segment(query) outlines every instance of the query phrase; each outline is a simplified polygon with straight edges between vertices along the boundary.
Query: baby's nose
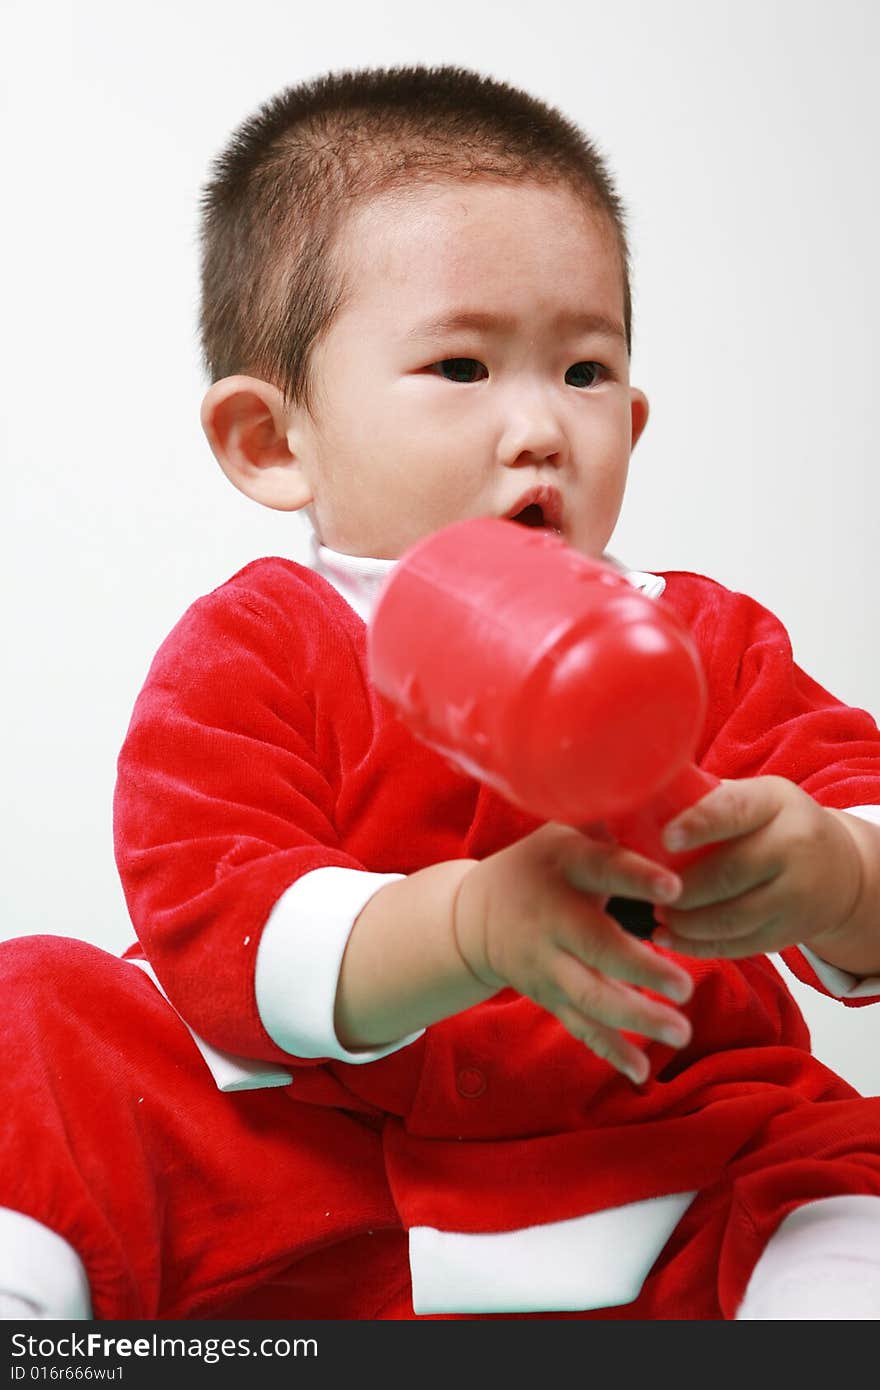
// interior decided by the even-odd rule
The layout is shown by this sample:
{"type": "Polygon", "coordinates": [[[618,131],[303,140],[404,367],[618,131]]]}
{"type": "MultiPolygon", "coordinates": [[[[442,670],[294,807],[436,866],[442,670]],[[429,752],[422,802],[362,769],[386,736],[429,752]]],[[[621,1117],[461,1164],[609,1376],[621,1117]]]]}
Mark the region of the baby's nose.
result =
{"type": "Polygon", "coordinates": [[[557,414],[549,405],[523,403],[510,413],[503,425],[498,446],[498,458],[501,463],[509,467],[532,463],[562,463],[567,455],[568,445],[565,431],[557,414]]]}

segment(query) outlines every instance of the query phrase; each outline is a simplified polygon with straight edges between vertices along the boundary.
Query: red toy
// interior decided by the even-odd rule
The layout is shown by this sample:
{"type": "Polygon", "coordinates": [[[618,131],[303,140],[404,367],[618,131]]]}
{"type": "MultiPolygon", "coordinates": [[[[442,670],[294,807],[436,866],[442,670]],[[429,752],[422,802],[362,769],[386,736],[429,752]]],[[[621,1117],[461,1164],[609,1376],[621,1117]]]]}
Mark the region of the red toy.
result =
{"type": "Polygon", "coordinates": [[[446,526],[406,551],[385,584],[368,635],[368,656],[372,681],[415,735],[452,761],[458,769],[485,782],[536,817],[594,830],[604,826],[618,841],[677,868],[704,851],[672,855],[660,844],[660,830],[668,820],[717,785],[717,781],[691,762],[705,713],[705,680],[691,636],[669,610],[636,590],[612,565],[581,555],[553,533],[492,518],[477,518],[446,526]]]}

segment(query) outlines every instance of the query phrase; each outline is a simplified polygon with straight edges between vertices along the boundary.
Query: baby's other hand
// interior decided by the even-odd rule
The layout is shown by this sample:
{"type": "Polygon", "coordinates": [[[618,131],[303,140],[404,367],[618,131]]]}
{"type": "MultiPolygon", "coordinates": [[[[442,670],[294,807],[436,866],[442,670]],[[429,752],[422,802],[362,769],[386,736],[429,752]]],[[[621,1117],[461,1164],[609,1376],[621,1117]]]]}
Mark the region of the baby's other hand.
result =
{"type": "Polygon", "coordinates": [[[662,924],[653,940],[681,954],[702,957],[742,957],[776,951],[837,930],[847,921],[859,898],[862,859],[841,813],[824,808],[795,784],[775,775],[725,782],[665,826],[662,839],[670,851],[684,851],[712,843],[718,846],[680,873],[684,886],[673,907],[665,907],[656,913],[662,924]]]}
{"type": "Polygon", "coordinates": [[[679,1004],[692,994],[692,980],[681,966],[624,931],[603,909],[611,895],[668,902],[680,890],[680,880],[666,868],[620,846],[606,844],[565,826],[551,823],[473,866],[459,884],[454,911],[454,933],[461,957],[473,975],[495,989],[511,987],[553,1013],[574,1037],[639,1084],[648,1078],[649,1064],[644,1052],[621,1029],[680,1047],[690,1040],[690,1024],[679,1011],[640,991],[647,988],[679,1004]]]}

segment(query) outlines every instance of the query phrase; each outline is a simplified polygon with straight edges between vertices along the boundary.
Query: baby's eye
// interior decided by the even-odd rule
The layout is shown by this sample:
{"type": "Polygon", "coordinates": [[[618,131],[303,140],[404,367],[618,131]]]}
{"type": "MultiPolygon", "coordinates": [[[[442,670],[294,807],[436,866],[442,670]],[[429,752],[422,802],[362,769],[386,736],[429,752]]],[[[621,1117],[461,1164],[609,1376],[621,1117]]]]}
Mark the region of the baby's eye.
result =
{"type": "Polygon", "coordinates": [[[601,378],[603,369],[599,363],[591,361],[577,362],[567,371],[565,379],[567,384],[579,387],[589,387],[595,385],[601,378]]]}
{"type": "Polygon", "coordinates": [[[469,383],[480,379],[475,373],[482,373],[485,378],[489,375],[483,364],[474,359],[466,357],[456,357],[440,361],[431,365],[428,370],[435,372],[447,380],[462,383],[469,383]]]}

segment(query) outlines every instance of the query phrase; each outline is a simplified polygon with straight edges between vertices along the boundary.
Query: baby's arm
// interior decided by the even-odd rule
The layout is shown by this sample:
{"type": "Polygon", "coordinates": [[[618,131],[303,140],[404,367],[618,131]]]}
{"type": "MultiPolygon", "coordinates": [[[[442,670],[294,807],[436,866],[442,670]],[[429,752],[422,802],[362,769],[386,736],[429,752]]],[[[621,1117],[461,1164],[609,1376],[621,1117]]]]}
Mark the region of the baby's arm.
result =
{"type": "Polygon", "coordinates": [[[664,838],[670,850],[691,849],[708,843],[719,846],[682,873],[683,892],[662,914],[667,931],[659,939],[680,952],[698,956],[744,957],[806,943],[823,960],[857,976],[880,975],[880,826],[852,814],[823,807],[793,783],[776,775],[726,782],[667,826],[664,838]]]}
{"type": "MultiPolygon", "coordinates": [[[[360,893],[359,907],[376,884],[361,858],[342,845],[335,825],[338,728],[319,701],[318,680],[344,688],[351,666],[348,636],[328,619],[317,578],[282,561],[261,561],[197,602],[186,613],[159,649],[138,700],[120,757],[114,809],[117,862],[133,922],[152,969],[175,1009],[203,1042],[234,1057],[286,1063],[293,1060],[315,1069],[326,1055],[323,1025],[336,989],[330,935],[313,910],[316,897],[342,919],[360,893]],[[295,988],[286,988],[292,972],[297,986],[311,933],[322,938],[321,979],[333,978],[328,1007],[315,1006],[303,1021],[295,988]],[[344,888],[326,889],[327,875],[340,875],[344,888]],[[280,1029],[274,995],[285,996],[280,1029]],[[276,988],[261,989],[261,966],[276,988]],[[303,1051],[295,1042],[305,1032],[303,1051]]],[[[355,709],[345,736],[357,741],[371,714],[367,703],[355,709]]],[[[303,971],[311,1005],[315,970],[303,971]]]]}
{"type": "Polygon", "coordinates": [[[693,836],[669,848],[715,843],[719,846],[683,873],[683,894],[664,910],[671,948],[698,957],[739,957],[779,951],[796,976],[850,1004],[870,1002],[880,961],[880,834],[870,818],[880,803],[880,732],[868,711],[844,704],[795,664],[788,634],[778,618],[755,601],[696,575],[671,575],[665,596],[690,628],[703,658],[710,698],[706,721],[697,756],[701,766],[727,781],[665,829],[691,829],[693,836]],[[838,983],[815,967],[819,956],[842,973],[838,983]]]}
{"type": "Polygon", "coordinates": [[[621,1029],[682,1047],[690,1038],[690,1025],[680,1012],[639,991],[644,987],[681,1004],[689,998],[693,983],[683,968],[625,932],[601,909],[609,896],[620,895],[667,902],[680,885],[669,871],[629,851],[593,841],[576,831],[551,823],[483,861],[449,861],[418,871],[379,890],[358,916],[348,942],[339,976],[335,1020],[337,1035],[345,1047],[372,1046],[446,1018],[511,987],[553,1013],[573,1035],[636,1082],[645,1081],[649,1067],[644,1053],[621,1029]]]}

